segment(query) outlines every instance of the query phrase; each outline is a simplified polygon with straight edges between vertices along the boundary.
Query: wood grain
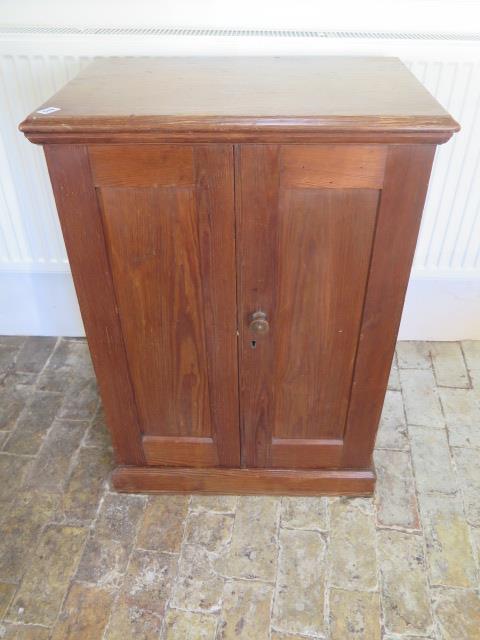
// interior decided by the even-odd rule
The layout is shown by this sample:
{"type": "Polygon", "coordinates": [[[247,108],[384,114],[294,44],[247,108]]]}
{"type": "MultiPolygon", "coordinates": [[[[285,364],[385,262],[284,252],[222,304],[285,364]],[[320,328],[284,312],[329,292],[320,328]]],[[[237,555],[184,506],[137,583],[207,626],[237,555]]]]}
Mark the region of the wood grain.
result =
{"type": "Polygon", "coordinates": [[[235,494],[240,495],[295,495],[299,496],[318,495],[372,495],[375,483],[375,475],[372,469],[360,470],[289,470],[267,469],[214,469],[130,467],[118,467],[113,473],[112,479],[114,487],[119,491],[125,492],[235,494]]]}
{"type": "Polygon", "coordinates": [[[83,146],[68,146],[46,145],[45,153],[70,264],[90,350],[103,402],[107,423],[111,432],[116,456],[119,463],[144,464],[145,460],[141,443],[141,435],[125,349],[124,337],[117,313],[117,305],[106,248],[104,232],[95,191],[92,182],[87,148],[83,146]]]}
{"type": "Polygon", "coordinates": [[[390,146],[388,154],[385,183],[381,199],[364,311],[345,435],[345,444],[342,466],[370,464],[371,457],[386,390],[409,276],[419,229],[435,148],[427,145],[412,146],[390,146]]]}
{"type": "Polygon", "coordinates": [[[276,145],[237,146],[237,208],[236,212],[237,230],[238,325],[239,337],[240,417],[242,440],[242,466],[263,467],[268,465],[272,433],[273,387],[269,379],[274,373],[274,351],[265,347],[265,342],[270,339],[268,334],[260,338],[248,330],[251,314],[258,310],[266,312],[274,330],[276,320],[272,313],[275,307],[275,290],[271,279],[272,269],[272,238],[276,228],[279,193],[278,189],[280,169],[280,147],[276,145]],[[251,347],[255,340],[255,350],[251,347]]]}
{"type": "Polygon", "coordinates": [[[106,187],[144,187],[193,186],[195,182],[194,176],[193,147],[184,145],[109,145],[92,145],[89,149],[91,167],[95,186],[106,187]]]}
{"type": "Polygon", "coordinates": [[[381,189],[383,185],[387,147],[378,145],[347,145],[299,145],[283,146],[281,159],[282,185],[287,188],[326,188],[345,189],[350,188],[381,189]]]}
{"type": "Polygon", "coordinates": [[[208,358],[205,338],[206,326],[202,295],[202,273],[199,240],[198,218],[194,191],[190,189],[172,189],[101,188],[102,208],[113,277],[135,395],[143,432],[147,434],[197,436],[209,436],[213,433],[208,372],[208,358]]]}
{"type": "Polygon", "coordinates": [[[274,57],[238,57],[116,58],[95,61],[42,107],[55,106],[61,110],[47,116],[33,112],[22,124],[20,129],[35,142],[43,142],[54,134],[56,141],[71,140],[77,136],[98,136],[104,141],[120,141],[125,133],[132,140],[165,141],[180,133],[186,141],[192,134],[198,142],[202,134],[209,134],[208,141],[244,141],[258,135],[257,140],[269,141],[269,135],[283,134],[282,142],[292,141],[289,136],[297,137],[303,128],[306,142],[320,141],[322,134],[333,133],[345,137],[358,131],[393,141],[405,135],[424,135],[434,141],[446,141],[459,126],[398,59],[342,56],[274,57]]]}
{"type": "Polygon", "coordinates": [[[46,156],[82,315],[119,466],[112,477],[118,491],[310,495],[369,495],[375,482],[371,459],[436,144],[447,141],[459,126],[396,58],[305,57],[301,58],[164,58],[97,60],[46,104],[60,109],[51,115],[32,114],[19,127],[32,142],[47,143],[46,156]],[[257,334],[249,324],[255,311],[265,312],[270,331],[257,334]]]}
{"type": "Polygon", "coordinates": [[[321,468],[330,469],[337,469],[342,466],[343,446],[343,439],[295,438],[274,438],[273,436],[269,454],[270,466],[274,468],[280,468],[289,469],[293,468],[310,469],[317,469],[321,468]]]}
{"type": "Polygon", "coordinates": [[[175,466],[183,467],[187,466],[198,467],[213,467],[218,465],[217,446],[212,438],[180,437],[143,436],[142,443],[144,450],[146,463],[149,465],[157,465],[170,467],[175,466]]]}
{"type": "MultiPolygon", "coordinates": [[[[371,189],[291,189],[279,167],[282,154],[291,155],[292,148],[248,146],[240,148],[241,200],[238,213],[238,247],[241,407],[244,460],[246,466],[277,466],[290,468],[339,466],[339,449],[326,446],[325,439],[342,439],[346,417],[371,252],[379,191],[371,189]],[[265,311],[270,323],[270,332],[259,337],[249,329],[249,317],[256,310],[265,311]],[[309,440],[310,454],[305,446],[295,446],[291,443],[294,438],[309,440]]],[[[299,166],[303,166],[301,153],[296,150],[292,154],[299,166]]],[[[317,146],[308,149],[307,162],[314,158],[317,146]]],[[[317,150],[322,161],[329,150],[320,146],[317,150]]]]}
{"type": "MultiPolygon", "coordinates": [[[[148,174],[154,182],[152,186],[137,187],[129,186],[103,186],[99,191],[112,271],[136,401],[143,433],[149,435],[192,438],[213,437],[218,452],[208,454],[208,464],[239,465],[240,452],[238,422],[233,199],[233,155],[231,146],[206,146],[187,149],[180,155],[161,149],[145,148],[146,157],[163,165],[161,169],[150,168],[148,174]],[[193,188],[183,186],[158,187],[157,176],[162,173],[169,176],[190,174],[196,183],[193,188]],[[192,167],[185,171],[185,158],[190,158],[192,167]],[[179,162],[180,168],[166,166],[179,162]]],[[[112,168],[107,170],[109,147],[94,157],[101,159],[102,174],[117,183],[120,175],[130,179],[123,167],[135,166],[136,155],[124,159],[120,173],[114,173],[118,158],[117,148],[112,151],[112,168]]],[[[188,464],[187,445],[178,454],[183,466],[188,464]]],[[[191,447],[191,465],[198,465],[198,452],[191,447]]],[[[160,455],[157,447],[154,455],[157,461],[160,455]]]]}

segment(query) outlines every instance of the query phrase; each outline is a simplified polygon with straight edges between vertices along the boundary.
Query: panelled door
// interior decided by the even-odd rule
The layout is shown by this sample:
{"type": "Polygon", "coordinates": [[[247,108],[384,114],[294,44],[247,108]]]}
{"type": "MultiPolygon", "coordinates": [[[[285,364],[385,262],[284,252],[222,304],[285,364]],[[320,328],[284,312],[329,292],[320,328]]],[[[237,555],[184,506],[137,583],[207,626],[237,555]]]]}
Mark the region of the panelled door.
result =
{"type": "Polygon", "coordinates": [[[238,417],[238,398],[233,151],[232,145],[90,145],[89,160],[104,232],[118,315],[141,434],[146,464],[172,466],[240,466],[240,452],[238,417]]]}
{"type": "Polygon", "coordinates": [[[345,430],[375,232],[377,212],[384,178],[387,146],[375,145],[241,145],[237,147],[239,178],[237,193],[237,237],[239,292],[240,370],[240,398],[243,465],[249,467],[306,468],[333,468],[343,465],[345,430]]]}
{"type": "Polygon", "coordinates": [[[187,467],[368,468],[377,424],[380,415],[434,151],[434,145],[314,144],[310,145],[232,144],[94,144],[86,145],[47,145],[46,152],[66,244],[97,376],[120,463],[127,464],[187,467]]]}

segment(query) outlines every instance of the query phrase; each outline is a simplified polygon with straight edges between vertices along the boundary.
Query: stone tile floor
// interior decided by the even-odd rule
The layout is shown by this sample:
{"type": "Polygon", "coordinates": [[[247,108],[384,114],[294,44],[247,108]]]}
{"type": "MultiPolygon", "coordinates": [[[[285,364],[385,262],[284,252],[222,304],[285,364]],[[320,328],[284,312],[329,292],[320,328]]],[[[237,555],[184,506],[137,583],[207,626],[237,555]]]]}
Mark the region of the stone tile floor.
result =
{"type": "Polygon", "coordinates": [[[103,420],[87,348],[83,339],[0,338],[0,548],[0,638],[11,640],[151,640],[220,640],[381,639],[480,639],[479,557],[480,538],[480,342],[448,343],[398,343],[374,458],[379,482],[374,499],[164,496],[121,495],[111,492],[108,479],[112,464],[110,441],[103,420]]]}

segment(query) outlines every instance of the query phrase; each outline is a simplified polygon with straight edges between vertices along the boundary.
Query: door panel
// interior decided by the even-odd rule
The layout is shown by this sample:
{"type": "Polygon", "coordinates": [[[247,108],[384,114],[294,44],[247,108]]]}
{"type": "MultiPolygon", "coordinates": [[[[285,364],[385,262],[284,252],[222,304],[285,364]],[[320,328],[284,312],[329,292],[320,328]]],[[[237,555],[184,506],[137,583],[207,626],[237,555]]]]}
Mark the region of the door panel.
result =
{"type": "Polygon", "coordinates": [[[93,147],[89,154],[101,207],[117,304],[142,433],[146,463],[173,466],[199,466],[238,465],[240,454],[238,424],[233,187],[233,148],[226,145],[205,145],[191,146],[147,145],[134,147],[93,147]]]}
{"type": "Polygon", "coordinates": [[[380,191],[364,185],[380,186],[383,180],[384,153],[373,145],[367,157],[372,161],[354,166],[361,153],[356,146],[266,146],[244,145],[239,149],[241,177],[239,226],[237,234],[239,253],[241,420],[244,443],[243,462],[246,466],[265,466],[310,468],[340,466],[343,453],[343,439],[361,322],[380,191]],[[314,170],[307,185],[294,178],[314,167],[329,167],[330,187],[325,187],[323,178],[316,180],[314,170]],[[266,334],[257,334],[249,328],[251,314],[257,311],[266,313],[270,328],[266,334]],[[328,165],[329,149],[333,161],[328,165]]]}
{"type": "Polygon", "coordinates": [[[204,315],[202,311],[202,298],[201,271],[194,189],[102,188],[101,198],[113,276],[126,347],[141,423],[145,433],[175,436],[212,436],[212,418],[209,407],[209,383],[207,375],[207,359],[204,315]]]}

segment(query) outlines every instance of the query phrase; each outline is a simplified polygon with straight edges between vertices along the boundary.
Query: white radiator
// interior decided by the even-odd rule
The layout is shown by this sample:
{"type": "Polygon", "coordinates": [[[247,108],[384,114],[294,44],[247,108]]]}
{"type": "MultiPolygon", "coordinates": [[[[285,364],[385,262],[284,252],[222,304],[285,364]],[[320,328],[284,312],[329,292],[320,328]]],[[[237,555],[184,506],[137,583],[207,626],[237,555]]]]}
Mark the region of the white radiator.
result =
{"type": "Polygon", "coordinates": [[[335,54],[399,56],[426,87],[462,125],[462,132],[438,149],[426,205],[402,327],[402,337],[424,339],[480,338],[480,37],[449,34],[341,33],[281,31],[241,31],[162,29],[94,29],[23,27],[0,29],[0,333],[79,334],[82,330],[71,283],[66,256],[41,148],[32,145],[18,131],[17,126],[24,116],[47,99],[94,56],[137,55],[309,55],[335,54]]]}

